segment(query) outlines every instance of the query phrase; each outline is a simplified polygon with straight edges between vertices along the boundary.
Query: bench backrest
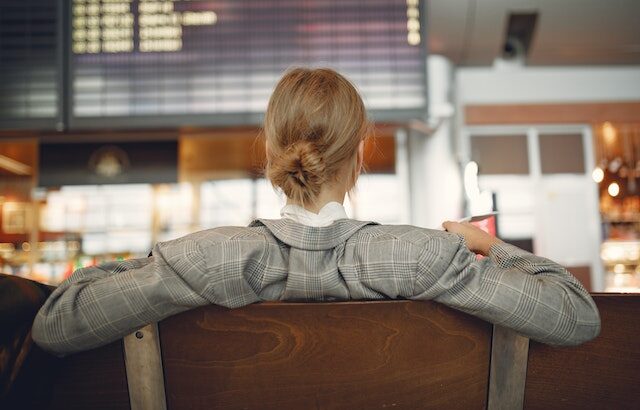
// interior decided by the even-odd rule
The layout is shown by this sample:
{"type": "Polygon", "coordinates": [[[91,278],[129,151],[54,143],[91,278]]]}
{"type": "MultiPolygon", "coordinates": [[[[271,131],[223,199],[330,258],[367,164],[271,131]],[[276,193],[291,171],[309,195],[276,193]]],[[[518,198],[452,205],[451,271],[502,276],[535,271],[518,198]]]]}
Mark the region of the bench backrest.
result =
{"type": "Polygon", "coordinates": [[[436,406],[454,402],[465,408],[482,407],[487,398],[491,328],[489,324],[433,303],[402,302],[357,302],[322,304],[264,304],[231,311],[215,308],[202,309],[164,321],[159,327],[161,338],[168,408],[222,408],[226,407],[276,409],[331,408],[331,403],[342,408],[421,408],[427,401],[436,406]]]}
{"type": "Polygon", "coordinates": [[[530,341],[524,399],[525,408],[547,409],[551,408],[596,409],[640,409],[640,294],[595,294],[594,299],[599,308],[602,324],[600,335],[592,341],[576,347],[553,347],[530,341]]]}
{"type": "Polygon", "coordinates": [[[601,311],[603,326],[599,338],[578,347],[558,348],[541,345],[470,316],[431,302],[389,301],[325,303],[265,303],[234,310],[210,306],[183,313],[160,322],[157,328],[159,339],[154,339],[152,328],[108,346],[67,357],[56,379],[51,408],[158,408],[158,403],[171,409],[253,408],[257,409],[342,408],[513,408],[514,404],[528,408],[635,408],[640,401],[640,348],[640,327],[636,326],[640,312],[640,296],[601,295],[594,297],[601,311]],[[157,361],[154,365],[154,340],[158,340],[157,361]]]}

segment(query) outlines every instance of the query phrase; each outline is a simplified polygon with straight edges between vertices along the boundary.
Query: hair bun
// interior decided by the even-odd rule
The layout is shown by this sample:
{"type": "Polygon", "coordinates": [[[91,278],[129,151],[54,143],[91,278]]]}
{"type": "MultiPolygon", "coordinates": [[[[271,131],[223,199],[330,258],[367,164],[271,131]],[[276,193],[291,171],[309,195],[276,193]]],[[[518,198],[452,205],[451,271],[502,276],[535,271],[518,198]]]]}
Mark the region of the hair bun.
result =
{"type": "Polygon", "coordinates": [[[270,170],[270,178],[276,185],[281,187],[287,197],[291,198],[300,203],[305,204],[311,203],[319,195],[322,185],[325,181],[325,163],[319,149],[313,141],[303,140],[299,140],[290,145],[284,152],[281,157],[274,166],[270,170]]]}

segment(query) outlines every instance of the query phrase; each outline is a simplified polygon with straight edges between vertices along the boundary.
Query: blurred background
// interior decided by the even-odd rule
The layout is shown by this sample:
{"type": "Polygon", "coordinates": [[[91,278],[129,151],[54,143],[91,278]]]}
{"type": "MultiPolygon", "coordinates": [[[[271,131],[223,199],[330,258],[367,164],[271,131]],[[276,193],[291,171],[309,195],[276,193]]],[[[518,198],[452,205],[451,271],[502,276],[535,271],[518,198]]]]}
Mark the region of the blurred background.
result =
{"type": "Polygon", "coordinates": [[[394,224],[410,224],[437,229],[443,220],[499,211],[492,227],[503,240],[564,264],[590,291],[639,292],[640,284],[640,2],[633,0],[228,0],[224,1],[66,0],[0,1],[0,271],[56,285],[78,268],[109,260],[146,256],[155,242],[222,225],[246,225],[256,217],[277,218],[284,201],[263,177],[264,147],[258,136],[267,100],[278,78],[289,66],[331,66],[350,78],[360,90],[376,128],[365,150],[367,173],[361,177],[355,194],[345,202],[350,217],[394,224]]]}

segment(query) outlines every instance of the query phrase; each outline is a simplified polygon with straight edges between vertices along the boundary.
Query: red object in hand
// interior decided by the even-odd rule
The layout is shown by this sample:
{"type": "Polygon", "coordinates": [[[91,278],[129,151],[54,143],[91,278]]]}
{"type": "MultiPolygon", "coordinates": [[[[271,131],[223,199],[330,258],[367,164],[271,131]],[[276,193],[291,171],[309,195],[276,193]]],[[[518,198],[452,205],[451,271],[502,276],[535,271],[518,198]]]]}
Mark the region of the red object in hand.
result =
{"type": "Polygon", "coordinates": [[[496,236],[496,219],[495,214],[484,219],[477,221],[469,222],[473,225],[479,228],[493,236],[496,236]]]}

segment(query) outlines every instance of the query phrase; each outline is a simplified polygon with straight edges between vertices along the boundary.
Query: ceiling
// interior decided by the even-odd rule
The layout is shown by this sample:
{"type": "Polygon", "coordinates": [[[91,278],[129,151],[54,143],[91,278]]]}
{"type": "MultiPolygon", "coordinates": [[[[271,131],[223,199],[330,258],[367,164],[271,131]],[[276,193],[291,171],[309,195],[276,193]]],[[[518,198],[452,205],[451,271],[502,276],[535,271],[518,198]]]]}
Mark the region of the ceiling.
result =
{"type": "Polygon", "coordinates": [[[640,64],[640,0],[428,0],[428,9],[429,53],[445,55],[459,66],[490,66],[501,51],[504,41],[509,12],[538,12],[538,18],[527,60],[527,65],[597,65],[640,64]]]}

